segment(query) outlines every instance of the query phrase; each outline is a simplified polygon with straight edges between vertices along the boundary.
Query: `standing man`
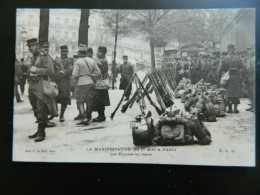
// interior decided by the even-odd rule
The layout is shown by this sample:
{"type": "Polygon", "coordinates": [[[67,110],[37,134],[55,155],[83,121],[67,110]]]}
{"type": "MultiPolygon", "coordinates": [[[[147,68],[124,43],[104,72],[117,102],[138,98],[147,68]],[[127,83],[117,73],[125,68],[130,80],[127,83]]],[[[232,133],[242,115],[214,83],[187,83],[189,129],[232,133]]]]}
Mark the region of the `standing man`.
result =
{"type": "MultiPolygon", "coordinates": [[[[129,56],[125,55],[123,57],[123,64],[121,64],[119,68],[119,72],[121,75],[120,84],[119,89],[121,89],[125,91],[131,79],[134,72],[133,66],[128,62],[128,57],[129,56]]],[[[131,93],[132,87],[132,83],[130,83],[130,85],[126,93],[126,96],[125,101],[128,101],[131,93]]]]}
{"type": "Polygon", "coordinates": [[[38,39],[35,38],[27,40],[27,45],[29,48],[29,50],[33,55],[32,61],[29,70],[29,75],[28,79],[29,87],[29,99],[34,111],[34,114],[37,119],[38,124],[38,128],[36,133],[28,137],[31,138],[35,138],[35,142],[39,142],[44,140],[45,136],[45,129],[47,125],[48,119],[48,115],[52,115],[54,110],[53,107],[55,100],[46,95],[45,94],[43,88],[43,80],[48,80],[48,76],[49,77],[53,76],[54,72],[53,59],[49,56],[48,52],[48,48],[44,49],[44,46],[41,53],[39,49],[38,39]]]}
{"type": "Polygon", "coordinates": [[[248,91],[248,96],[251,101],[251,107],[246,110],[249,111],[254,112],[255,108],[255,56],[254,47],[249,47],[248,49],[247,47],[248,56],[249,54],[249,59],[247,61],[247,68],[246,66],[247,71],[246,72],[247,76],[247,81],[246,83],[248,91]]]}
{"type": "Polygon", "coordinates": [[[94,79],[96,79],[100,78],[101,74],[100,70],[99,69],[95,60],[86,56],[90,55],[90,49],[83,45],[79,45],[78,55],[78,59],[75,61],[72,74],[74,78],[78,78],[77,87],[77,93],[76,98],[81,117],[84,118],[80,123],[77,124],[82,125],[89,125],[89,121],[91,120],[92,116],[92,110],[95,91],[94,79]],[[84,104],[85,102],[87,105],[86,111],[85,113],[84,104]]]}
{"type": "Polygon", "coordinates": [[[235,46],[231,44],[227,47],[228,54],[223,60],[220,66],[219,65],[218,74],[220,78],[225,72],[229,71],[230,75],[230,76],[229,80],[226,86],[224,86],[226,89],[227,103],[228,109],[227,113],[239,113],[238,109],[237,108],[238,104],[240,104],[239,98],[242,97],[242,76],[241,72],[243,71],[243,64],[240,58],[236,55],[235,54],[235,46]],[[234,106],[234,110],[232,110],[232,103],[234,106]]]}
{"type": "Polygon", "coordinates": [[[21,93],[23,96],[25,88],[25,87],[27,76],[28,69],[27,65],[24,64],[24,60],[22,57],[20,62],[21,68],[21,74],[19,80],[20,78],[20,87],[21,93]]]}
{"type": "Polygon", "coordinates": [[[18,85],[20,84],[20,80],[19,78],[21,74],[21,67],[19,62],[16,58],[15,63],[15,75],[14,90],[14,94],[16,97],[17,104],[18,103],[23,102],[20,97],[20,95],[18,89],[18,85]]]}
{"type": "Polygon", "coordinates": [[[55,81],[58,86],[59,90],[59,93],[56,99],[58,104],[59,103],[61,104],[60,117],[60,122],[64,122],[65,121],[64,114],[67,107],[67,105],[71,105],[71,96],[70,91],[71,93],[70,78],[72,73],[73,65],[73,59],[68,57],[68,49],[67,45],[64,45],[60,46],[61,55],[60,66],[60,70],[58,70],[55,74],[55,81]]]}

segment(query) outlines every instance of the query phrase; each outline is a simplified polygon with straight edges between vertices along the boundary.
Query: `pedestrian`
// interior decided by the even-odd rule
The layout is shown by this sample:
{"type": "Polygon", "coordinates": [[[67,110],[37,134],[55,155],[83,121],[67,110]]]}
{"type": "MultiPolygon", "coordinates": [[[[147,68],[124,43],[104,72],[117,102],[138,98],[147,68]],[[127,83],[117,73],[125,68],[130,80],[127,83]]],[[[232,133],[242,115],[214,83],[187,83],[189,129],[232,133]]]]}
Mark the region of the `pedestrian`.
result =
{"type": "Polygon", "coordinates": [[[24,60],[22,57],[20,61],[21,70],[21,74],[19,78],[20,82],[20,90],[22,95],[24,94],[25,86],[28,73],[28,67],[29,66],[25,65],[24,60]]]}
{"type": "Polygon", "coordinates": [[[58,87],[59,91],[59,93],[56,99],[57,103],[60,104],[61,104],[61,108],[59,118],[60,122],[64,122],[65,121],[64,114],[67,107],[67,105],[71,105],[71,94],[70,78],[72,73],[73,67],[73,59],[69,57],[68,56],[68,49],[67,45],[62,45],[61,47],[60,45],[61,57],[59,69],[55,73],[55,81],[58,87]]]}
{"type": "Polygon", "coordinates": [[[15,63],[15,75],[14,90],[14,94],[16,98],[16,102],[19,103],[24,101],[22,99],[21,101],[20,95],[18,89],[18,85],[20,84],[20,80],[19,78],[21,74],[21,67],[19,62],[16,58],[15,63]]]}
{"type": "Polygon", "coordinates": [[[240,102],[239,98],[242,97],[242,77],[241,73],[243,70],[243,64],[240,58],[236,55],[235,54],[235,47],[233,44],[229,44],[227,48],[228,54],[223,60],[221,65],[220,65],[218,69],[218,74],[220,78],[224,71],[224,73],[228,71],[229,71],[229,75],[230,75],[228,83],[224,86],[226,90],[227,104],[228,108],[227,113],[239,113],[237,107],[240,102]],[[232,111],[232,105],[234,105],[233,109],[232,111]]]}
{"type": "MultiPolygon", "coordinates": [[[[98,113],[98,117],[92,120],[95,122],[101,122],[106,120],[105,113],[105,106],[110,106],[110,101],[109,96],[108,89],[96,89],[95,92],[95,96],[93,106],[93,111],[97,111],[98,113]]],[[[103,46],[101,46],[98,48],[97,55],[97,64],[101,72],[101,79],[106,80],[104,79],[108,79],[109,74],[108,73],[108,65],[107,61],[106,56],[105,56],[107,52],[107,48],[103,46]]]]}
{"type": "Polygon", "coordinates": [[[46,135],[45,130],[48,120],[48,115],[53,115],[55,110],[54,105],[55,99],[48,96],[44,93],[43,86],[43,81],[54,75],[54,69],[53,60],[48,53],[48,43],[41,45],[41,52],[39,49],[38,39],[34,38],[27,40],[27,45],[30,51],[33,55],[32,61],[29,68],[29,75],[28,79],[29,89],[29,99],[34,111],[34,114],[37,119],[38,124],[38,128],[35,134],[28,136],[30,138],[35,138],[35,142],[43,141],[46,135]]]}
{"type": "Polygon", "coordinates": [[[249,57],[248,61],[247,59],[246,76],[247,80],[246,85],[247,90],[248,88],[248,96],[251,102],[251,107],[245,110],[253,112],[255,111],[255,56],[254,47],[248,47],[247,50],[249,57]]]}
{"type": "Polygon", "coordinates": [[[74,78],[78,78],[77,87],[77,93],[76,98],[81,117],[83,120],[79,123],[76,124],[83,125],[89,125],[89,121],[91,120],[92,116],[93,101],[95,93],[95,89],[94,80],[100,78],[101,74],[100,70],[99,69],[95,60],[87,56],[91,53],[90,49],[83,45],[79,45],[78,55],[78,59],[75,61],[72,74],[74,78]],[[86,112],[84,108],[84,103],[88,104],[87,105],[86,112]]]}
{"type": "MultiPolygon", "coordinates": [[[[130,80],[134,72],[133,66],[128,62],[128,57],[129,56],[125,55],[123,57],[123,64],[121,64],[119,68],[119,72],[121,75],[119,90],[120,89],[125,91],[126,90],[130,80]]],[[[126,92],[126,96],[125,101],[128,101],[131,93],[132,87],[132,83],[130,83],[128,90],[126,92]]]]}

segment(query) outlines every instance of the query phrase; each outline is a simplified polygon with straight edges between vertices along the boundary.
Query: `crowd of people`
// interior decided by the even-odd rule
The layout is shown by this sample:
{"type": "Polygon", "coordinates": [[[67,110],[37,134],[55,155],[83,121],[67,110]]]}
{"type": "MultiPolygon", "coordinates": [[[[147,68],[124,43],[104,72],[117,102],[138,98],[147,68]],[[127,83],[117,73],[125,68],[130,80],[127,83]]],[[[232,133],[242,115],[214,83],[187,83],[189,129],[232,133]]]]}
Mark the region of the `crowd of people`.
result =
{"type": "MultiPolygon", "coordinates": [[[[45,130],[46,127],[51,127],[57,125],[49,120],[59,116],[60,123],[65,121],[64,114],[68,105],[71,105],[71,91],[76,99],[77,107],[79,114],[73,119],[81,121],[76,125],[89,125],[90,119],[94,122],[101,122],[106,120],[105,111],[105,107],[110,105],[110,100],[108,91],[109,87],[107,81],[109,80],[108,67],[108,63],[106,59],[107,48],[103,46],[99,46],[95,58],[93,56],[93,48],[80,44],[78,48],[78,55],[74,55],[73,58],[68,56],[69,51],[67,45],[60,46],[61,57],[53,59],[49,54],[49,46],[48,42],[40,42],[35,38],[28,40],[27,41],[27,45],[33,56],[29,67],[23,64],[23,59],[19,62],[16,58],[15,65],[15,86],[14,86],[17,103],[23,102],[20,97],[18,89],[18,85],[20,85],[22,94],[24,93],[24,86],[27,79],[29,86],[28,88],[29,100],[34,112],[34,115],[38,124],[38,128],[35,134],[29,136],[30,139],[34,138],[36,142],[43,141],[46,135],[45,130]],[[57,94],[53,96],[48,95],[46,91],[50,91],[50,89],[46,89],[46,82],[57,83],[51,86],[57,86],[58,90],[57,94]],[[92,112],[96,112],[98,112],[98,117],[93,119],[92,118],[92,112]],[[58,113],[58,104],[61,104],[60,109],[60,113],[58,113]]],[[[133,73],[133,67],[128,61],[128,56],[123,56],[123,63],[118,68],[118,73],[121,74],[120,89],[125,90],[133,73]]],[[[131,88],[130,86],[126,92],[128,94],[126,100],[130,98],[131,88]]]]}
{"type": "MultiPolygon", "coordinates": [[[[40,42],[35,38],[27,40],[27,45],[33,56],[29,66],[24,64],[24,59],[15,61],[15,94],[17,103],[23,102],[20,97],[18,87],[19,86],[22,94],[24,95],[25,85],[28,81],[28,88],[29,100],[34,112],[38,128],[35,134],[29,136],[29,138],[34,138],[36,142],[43,141],[46,135],[45,128],[57,125],[50,120],[59,116],[60,123],[65,121],[64,114],[68,105],[71,105],[71,92],[76,99],[77,108],[79,113],[74,119],[79,121],[76,125],[88,125],[91,120],[94,122],[101,122],[106,120],[105,107],[110,105],[110,99],[108,91],[107,82],[109,80],[109,67],[106,58],[107,48],[103,46],[99,46],[95,57],[93,57],[93,48],[80,44],[78,48],[78,55],[69,58],[69,51],[67,45],[60,46],[61,56],[54,59],[49,55],[49,46],[48,42],[40,42]],[[46,95],[46,90],[44,85],[47,81],[55,83],[58,89],[58,93],[53,97],[46,95]],[[92,112],[98,112],[98,118],[92,119],[92,112]],[[60,112],[58,112],[58,104],[60,104],[60,112]],[[96,86],[99,82],[99,87],[96,86]]],[[[182,78],[189,78],[193,84],[196,83],[202,79],[214,85],[220,85],[220,79],[225,72],[229,71],[230,79],[226,86],[228,113],[238,113],[239,98],[243,97],[243,89],[247,88],[248,96],[251,100],[251,106],[247,111],[254,111],[254,62],[254,47],[247,48],[247,53],[236,54],[234,45],[229,45],[226,52],[215,52],[210,55],[192,55],[188,57],[177,58],[172,62],[166,62],[163,66],[173,68],[175,73],[174,77],[177,84],[182,78]]],[[[123,63],[117,67],[117,73],[121,74],[121,77],[119,89],[126,90],[125,101],[129,100],[132,88],[129,82],[134,72],[134,68],[128,61],[128,55],[123,56],[123,63]]]]}

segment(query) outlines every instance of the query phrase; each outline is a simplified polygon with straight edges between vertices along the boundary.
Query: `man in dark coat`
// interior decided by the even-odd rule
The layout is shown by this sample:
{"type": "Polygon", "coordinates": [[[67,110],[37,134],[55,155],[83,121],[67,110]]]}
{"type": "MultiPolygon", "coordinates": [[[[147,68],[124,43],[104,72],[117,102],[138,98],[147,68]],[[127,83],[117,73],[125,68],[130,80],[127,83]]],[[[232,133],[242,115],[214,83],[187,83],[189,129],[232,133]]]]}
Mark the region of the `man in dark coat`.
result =
{"type": "Polygon", "coordinates": [[[249,59],[247,60],[246,67],[246,87],[248,90],[248,97],[250,98],[251,102],[251,107],[246,110],[249,111],[254,112],[255,108],[255,60],[254,47],[249,47],[248,49],[247,47],[248,56],[249,54],[249,59]]]}
{"type": "Polygon", "coordinates": [[[28,69],[27,65],[24,64],[24,60],[22,57],[20,62],[21,68],[21,74],[19,78],[20,82],[20,87],[21,93],[23,96],[25,88],[25,87],[27,76],[28,69]]]}
{"type": "MultiPolygon", "coordinates": [[[[128,62],[128,56],[124,55],[123,58],[123,64],[121,64],[119,68],[119,72],[121,75],[120,84],[119,89],[121,89],[125,91],[134,72],[133,66],[128,62]]],[[[126,96],[125,101],[128,101],[131,93],[132,87],[132,83],[130,83],[130,85],[126,93],[126,96]]]]}
{"type": "MultiPolygon", "coordinates": [[[[98,117],[92,120],[95,122],[101,122],[106,120],[105,113],[105,106],[110,106],[110,101],[109,96],[108,89],[95,89],[95,96],[93,104],[93,111],[97,111],[98,113],[98,117]]],[[[103,46],[100,46],[98,49],[97,53],[97,57],[96,61],[99,68],[101,72],[101,79],[107,79],[109,75],[108,72],[108,65],[107,61],[106,56],[105,56],[107,52],[107,48],[103,46]]]]}
{"type": "Polygon", "coordinates": [[[67,105],[71,105],[71,96],[70,92],[71,92],[70,82],[70,78],[72,73],[73,67],[73,59],[69,57],[68,56],[68,49],[67,45],[62,45],[61,47],[60,45],[61,57],[61,58],[59,66],[55,71],[55,81],[58,86],[59,90],[59,93],[56,99],[58,104],[59,103],[61,104],[60,117],[60,122],[64,122],[65,121],[64,114],[67,107],[67,105]]]}
{"type": "Polygon", "coordinates": [[[191,62],[190,71],[190,75],[191,83],[194,84],[198,82],[199,80],[200,82],[201,76],[201,67],[200,58],[199,60],[197,56],[190,56],[192,57],[191,62]]]}
{"type": "Polygon", "coordinates": [[[225,72],[229,71],[230,75],[229,81],[228,82],[226,86],[224,86],[226,89],[227,103],[228,109],[227,113],[239,113],[238,109],[237,108],[238,104],[240,103],[239,98],[242,97],[242,82],[241,73],[243,70],[243,64],[240,58],[236,55],[235,54],[235,46],[231,44],[227,46],[228,54],[223,60],[222,63],[219,67],[218,70],[218,74],[220,78],[225,72]],[[232,110],[232,103],[234,106],[234,110],[232,110]]]}
{"type": "Polygon", "coordinates": [[[218,71],[219,64],[220,62],[217,56],[215,55],[213,55],[212,58],[212,64],[211,69],[206,78],[206,82],[213,84],[211,85],[215,85],[219,86],[219,79],[217,69],[218,71]]]}
{"type": "Polygon", "coordinates": [[[43,141],[45,137],[45,129],[47,125],[48,119],[48,115],[56,115],[54,106],[55,99],[48,96],[44,93],[43,86],[43,81],[48,79],[49,77],[53,76],[54,72],[53,60],[45,50],[40,51],[38,42],[36,38],[27,40],[27,45],[29,48],[29,50],[33,55],[32,61],[29,70],[29,75],[28,79],[29,87],[29,99],[34,111],[34,114],[37,119],[38,124],[38,128],[37,132],[28,138],[35,138],[35,142],[43,141]]]}
{"type": "Polygon", "coordinates": [[[15,75],[14,90],[14,94],[16,98],[17,103],[23,102],[20,97],[20,95],[18,89],[18,85],[20,84],[20,80],[19,78],[21,74],[21,67],[19,62],[16,58],[15,63],[15,75]]]}

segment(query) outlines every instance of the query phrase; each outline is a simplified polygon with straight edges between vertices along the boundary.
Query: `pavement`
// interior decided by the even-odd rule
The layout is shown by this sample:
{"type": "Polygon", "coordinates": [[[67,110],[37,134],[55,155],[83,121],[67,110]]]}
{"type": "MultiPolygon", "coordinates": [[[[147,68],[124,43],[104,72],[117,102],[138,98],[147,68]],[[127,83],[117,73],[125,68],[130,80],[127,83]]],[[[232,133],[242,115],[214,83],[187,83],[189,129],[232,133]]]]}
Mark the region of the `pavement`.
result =
{"type": "MultiPolygon", "coordinates": [[[[205,146],[201,146],[197,144],[182,146],[175,146],[163,147],[159,146],[153,147],[135,147],[132,138],[132,132],[130,128],[130,123],[136,115],[140,114],[139,105],[135,104],[132,108],[127,110],[126,113],[121,113],[121,106],[115,115],[113,120],[110,119],[110,115],[114,110],[123,94],[123,90],[109,90],[109,92],[111,106],[107,107],[105,112],[107,119],[105,122],[97,123],[92,123],[88,126],[78,126],[74,118],[78,113],[76,106],[76,100],[72,98],[72,103],[67,109],[65,113],[66,122],[59,122],[59,118],[54,118],[53,122],[57,123],[56,127],[46,128],[46,139],[42,142],[36,143],[27,137],[35,132],[37,128],[31,107],[28,98],[28,94],[21,95],[22,103],[14,103],[13,146],[13,161],[48,162],[77,162],[124,163],[140,163],[163,164],[205,165],[230,166],[255,166],[255,114],[247,111],[249,99],[240,99],[241,103],[238,107],[241,113],[235,114],[228,114],[223,118],[217,118],[217,122],[204,122],[211,133],[212,137],[212,144],[205,146]]],[[[159,116],[146,98],[146,109],[152,111],[152,115],[156,121],[159,116]]],[[[184,111],[184,106],[179,99],[174,99],[175,106],[184,111]]],[[[137,73],[142,78],[145,73],[137,73]]],[[[154,94],[151,98],[157,103],[154,94]]],[[[97,113],[93,113],[93,118],[97,117],[97,113]]],[[[135,88],[133,87],[132,94],[135,88]]]]}

